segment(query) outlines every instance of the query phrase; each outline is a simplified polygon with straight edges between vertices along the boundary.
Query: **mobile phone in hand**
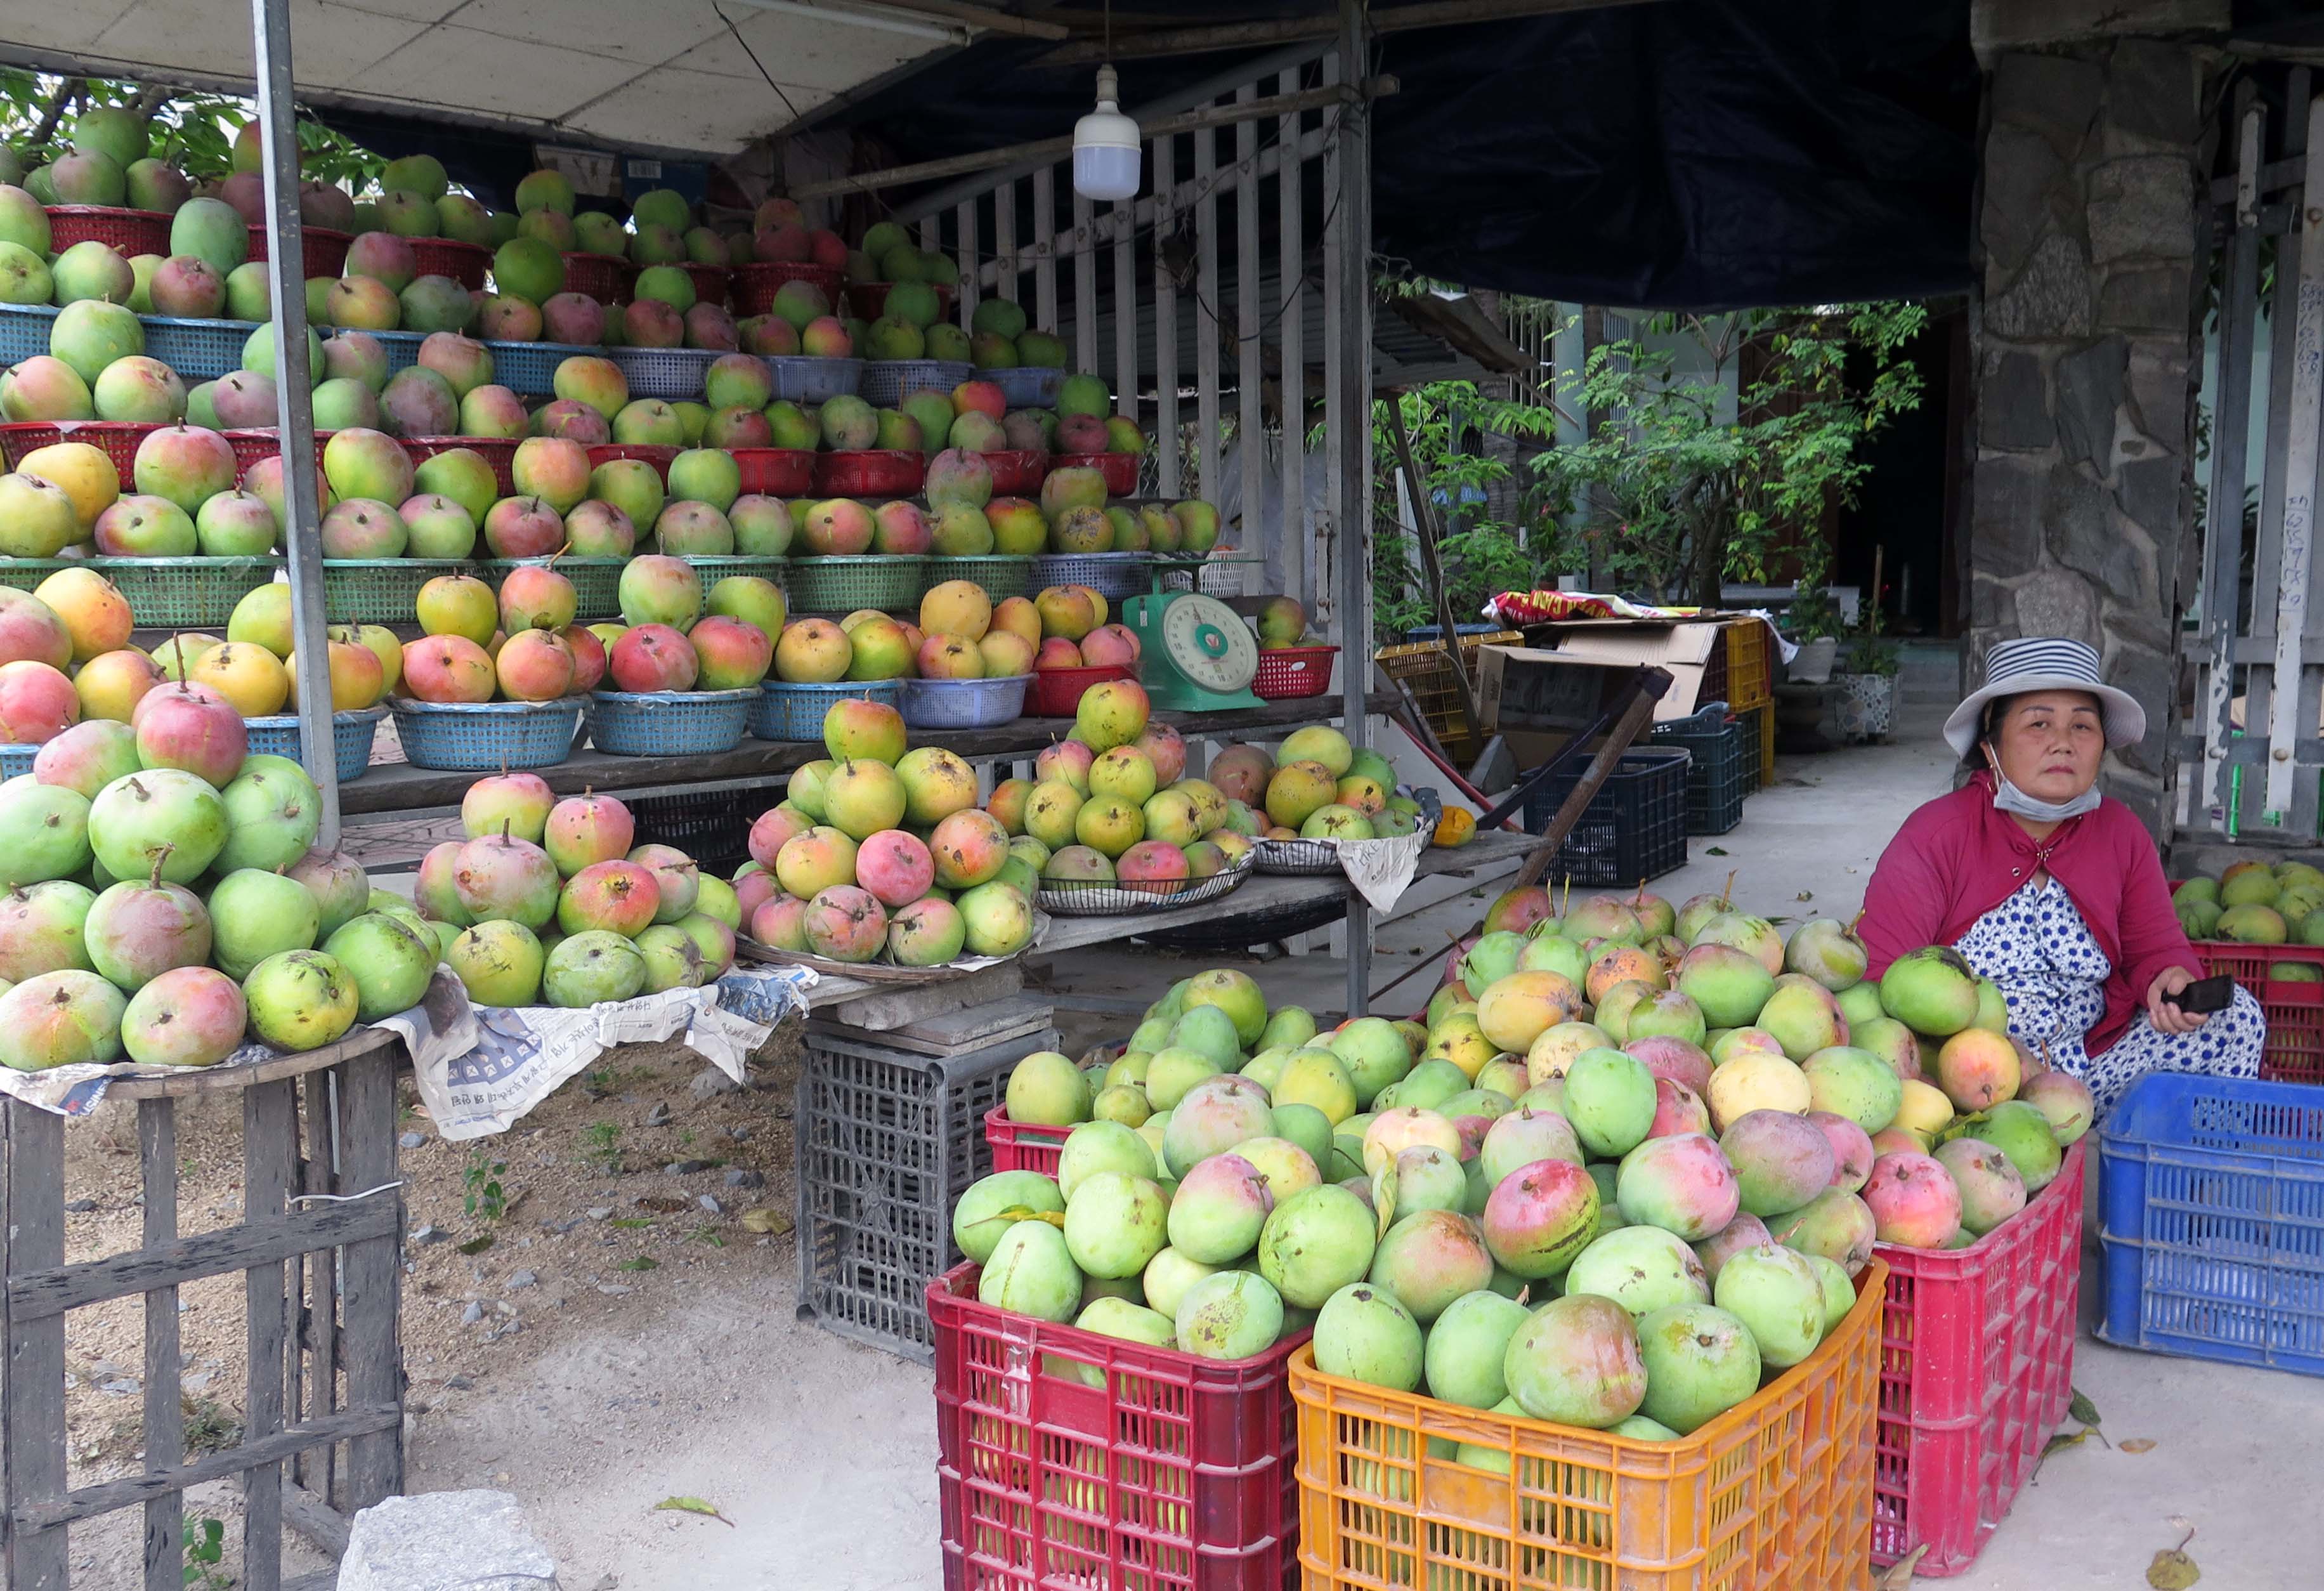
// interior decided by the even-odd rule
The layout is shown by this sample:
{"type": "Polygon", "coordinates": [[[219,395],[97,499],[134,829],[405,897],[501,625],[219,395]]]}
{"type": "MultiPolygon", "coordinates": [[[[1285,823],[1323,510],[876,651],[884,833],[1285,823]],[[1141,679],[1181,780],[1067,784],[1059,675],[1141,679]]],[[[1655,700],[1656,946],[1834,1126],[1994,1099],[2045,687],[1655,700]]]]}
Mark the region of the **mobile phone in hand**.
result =
{"type": "Polygon", "coordinates": [[[2163,997],[2187,1013],[2207,1014],[2226,1009],[2232,1003],[2234,984],[2230,976],[2221,975],[2193,982],[2174,994],[2167,994],[2163,997]]]}

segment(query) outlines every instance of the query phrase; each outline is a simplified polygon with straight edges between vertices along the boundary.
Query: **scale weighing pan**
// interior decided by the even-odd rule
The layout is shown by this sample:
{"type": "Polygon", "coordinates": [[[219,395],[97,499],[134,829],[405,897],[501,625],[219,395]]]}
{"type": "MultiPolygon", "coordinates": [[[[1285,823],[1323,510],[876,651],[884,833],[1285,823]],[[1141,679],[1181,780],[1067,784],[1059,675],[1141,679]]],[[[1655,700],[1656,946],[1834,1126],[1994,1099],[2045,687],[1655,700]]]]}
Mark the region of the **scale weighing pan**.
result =
{"type": "Polygon", "coordinates": [[[1153,707],[1180,711],[1210,711],[1261,705],[1249,689],[1259,665],[1258,643],[1250,629],[1233,610],[1214,597],[1192,592],[1164,592],[1129,597],[1123,603],[1123,621],[1142,646],[1141,669],[1145,688],[1153,707]]]}

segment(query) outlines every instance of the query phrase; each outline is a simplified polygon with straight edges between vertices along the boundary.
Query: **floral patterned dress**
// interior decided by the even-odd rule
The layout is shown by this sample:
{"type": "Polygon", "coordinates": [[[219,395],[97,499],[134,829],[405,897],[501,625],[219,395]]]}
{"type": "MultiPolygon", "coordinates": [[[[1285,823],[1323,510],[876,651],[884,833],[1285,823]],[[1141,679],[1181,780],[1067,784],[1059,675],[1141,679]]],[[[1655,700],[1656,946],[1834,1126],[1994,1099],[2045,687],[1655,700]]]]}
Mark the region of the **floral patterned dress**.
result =
{"type": "Polygon", "coordinates": [[[1970,926],[1954,947],[1975,969],[1999,985],[2009,1009],[2009,1031],[2051,1066],[2080,1078],[2094,1095],[2098,1120],[2102,1120],[2137,1077],[2156,1069],[2248,1078],[2257,1077],[2265,1035],[2264,1016],[2249,993],[2238,985],[2231,1006],[2212,1014],[2191,1034],[2168,1034],[2153,1027],[2142,1012],[2109,1049],[2093,1059],[2084,1050],[2084,1038],[2105,1013],[2104,984],[2114,969],[2066,891],[2053,877],[2026,884],[1970,926]]]}

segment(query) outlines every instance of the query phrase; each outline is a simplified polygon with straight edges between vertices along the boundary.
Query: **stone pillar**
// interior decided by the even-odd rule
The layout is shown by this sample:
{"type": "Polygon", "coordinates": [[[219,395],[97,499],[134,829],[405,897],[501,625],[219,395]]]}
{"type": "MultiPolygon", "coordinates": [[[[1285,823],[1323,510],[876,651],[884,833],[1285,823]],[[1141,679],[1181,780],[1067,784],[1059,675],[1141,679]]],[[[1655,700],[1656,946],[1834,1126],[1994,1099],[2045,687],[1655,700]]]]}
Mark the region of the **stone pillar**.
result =
{"type": "Polygon", "coordinates": [[[1974,347],[1978,382],[1970,554],[1969,685],[1981,681],[1983,654],[1995,641],[2030,634],[2070,636],[2100,647],[2109,680],[2142,700],[2149,719],[2145,741],[2109,755],[2103,786],[2138,810],[2159,837],[2166,832],[2175,772],[2169,750],[2177,717],[2180,612],[2194,590],[2193,388],[2200,376],[2200,237],[2212,134],[2201,112],[2208,57],[2187,44],[2125,38],[2051,52],[2006,51],[1993,60],[1982,170],[1982,306],[1974,347]]]}

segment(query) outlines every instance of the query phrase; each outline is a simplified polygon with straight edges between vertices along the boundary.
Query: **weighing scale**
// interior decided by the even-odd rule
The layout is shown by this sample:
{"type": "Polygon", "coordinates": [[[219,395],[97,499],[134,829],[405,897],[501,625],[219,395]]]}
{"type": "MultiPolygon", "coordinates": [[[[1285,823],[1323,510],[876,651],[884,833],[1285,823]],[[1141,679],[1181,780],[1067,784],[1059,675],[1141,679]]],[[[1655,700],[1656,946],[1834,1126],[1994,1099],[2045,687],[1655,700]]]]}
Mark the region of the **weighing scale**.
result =
{"type": "Polygon", "coordinates": [[[1152,706],[1173,710],[1208,711],[1261,705],[1248,688],[1259,666],[1258,644],[1250,629],[1235,612],[1215,597],[1192,592],[1164,592],[1128,597],[1123,602],[1123,621],[1141,644],[1143,682],[1152,706]]]}

